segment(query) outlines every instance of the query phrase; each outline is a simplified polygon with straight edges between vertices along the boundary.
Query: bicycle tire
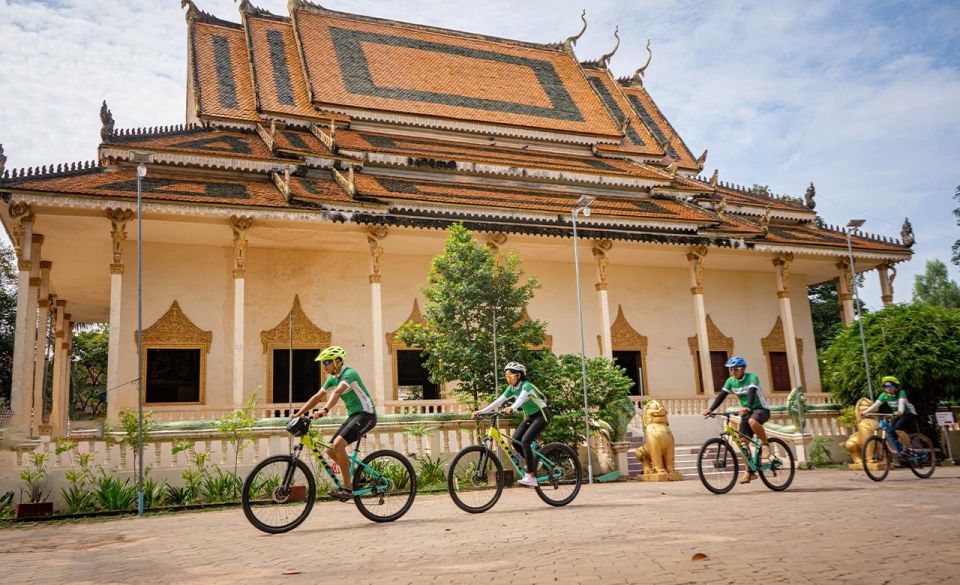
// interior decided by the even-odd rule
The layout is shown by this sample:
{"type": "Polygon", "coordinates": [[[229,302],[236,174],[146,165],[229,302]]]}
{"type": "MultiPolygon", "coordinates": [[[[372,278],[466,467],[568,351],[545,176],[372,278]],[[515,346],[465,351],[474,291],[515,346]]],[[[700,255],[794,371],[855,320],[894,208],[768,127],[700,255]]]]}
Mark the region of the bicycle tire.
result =
{"type": "Polygon", "coordinates": [[[559,462],[560,467],[564,470],[564,478],[556,481],[547,483],[541,483],[535,488],[539,497],[549,505],[557,507],[565,506],[574,500],[578,494],[582,485],[582,468],[576,453],[571,447],[562,443],[550,443],[539,449],[541,461],[536,473],[537,477],[550,474],[550,470],[544,465],[544,459],[554,465],[559,462]],[[564,485],[571,485],[571,481],[574,487],[572,491],[560,498],[553,498],[551,492],[555,495],[559,495],[560,488],[564,485]],[[568,473],[573,476],[567,478],[568,473]],[[565,460],[560,458],[565,456],[565,460]]]}
{"type": "Polygon", "coordinates": [[[447,480],[448,491],[454,503],[462,510],[469,513],[482,513],[493,507],[501,497],[504,486],[503,466],[499,459],[493,451],[481,445],[473,445],[465,448],[458,453],[451,462],[448,469],[447,480]],[[468,476],[463,475],[469,471],[469,464],[475,464],[474,457],[478,462],[486,453],[488,465],[493,463],[495,482],[492,490],[476,490],[469,493],[489,493],[491,497],[487,500],[480,500],[476,503],[472,501],[468,503],[461,495],[460,482],[469,481],[471,486],[478,487],[489,487],[489,469],[477,469],[468,476]],[[461,463],[467,463],[466,467],[459,477],[457,471],[461,463]]]}
{"type": "Polygon", "coordinates": [[[773,437],[768,440],[770,448],[777,458],[786,464],[777,469],[760,469],[758,473],[761,480],[768,488],[774,491],[782,491],[788,488],[791,484],[795,476],[795,459],[791,449],[783,440],[773,437]],[[781,483],[777,481],[783,473],[786,473],[786,479],[781,483]],[[782,461],[787,458],[786,462],[782,461]]]}
{"type": "Polygon", "coordinates": [[[887,476],[892,466],[892,456],[883,438],[879,436],[870,436],[864,444],[861,454],[863,467],[866,474],[871,480],[878,482],[883,481],[887,476]],[[872,467],[877,467],[877,469],[872,469],[872,467]]]}
{"type": "Polygon", "coordinates": [[[912,448],[920,454],[921,460],[915,460],[911,458],[905,458],[908,465],[915,476],[922,479],[926,479],[932,476],[935,470],[936,464],[936,454],[934,446],[931,440],[925,434],[917,433],[910,436],[911,444],[912,448]],[[926,454],[924,459],[924,453],[926,454]]]}
{"type": "Polygon", "coordinates": [[[704,486],[714,494],[724,494],[730,491],[736,483],[739,472],[739,455],[730,446],[728,442],[718,437],[714,437],[707,440],[701,445],[697,460],[697,468],[699,477],[704,486]],[[728,482],[719,476],[729,468],[733,468],[728,482]],[[712,483],[711,479],[719,480],[717,484],[712,483]]]}
{"type": "MultiPolygon", "coordinates": [[[[375,481],[379,483],[385,482],[383,490],[376,490],[367,494],[354,496],[354,503],[363,516],[374,522],[392,522],[403,516],[411,507],[416,496],[417,490],[417,480],[414,468],[407,457],[393,450],[378,450],[366,456],[362,461],[367,467],[359,466],[354,470],[353,483],[354,488],[375,481]],[[368,472],[368,468],[377,469],[376,461],[381,459],[392,459],[402,468],[393,472],[406,473],[406,477],[397,482],[396,478],[390,477],[385,474],[378,477],[373,476],[368,472]],[[387,513],[382,513],[378,508],[384,506],[388,497],[392,498],[396,497],[401,499],[393,500],[395,504],[399,504],[399,508],[387,513]],[[398,489],[403,491],[390,492],[386,489],[392,484],[398,489]],[[404,489],[402,485],[409,486],[404,489]]],[[[390,462],[382,465],[391,465],[390,462]]]]}
{"type": "MultiPolygon", "coordinates": [[[[272,534],[285,533],[299,526],[307,517],[314,506],[316,495],[316,483],[313,474],[306,463],[289,455],[278,455],[263,459],[248,475],[242,487],[241,500],[244,513],[249,522],[258,529],[264,532],[272,534]],[[272,524],[267,522],[256,513],[258,502],[265,501],[256,499],[253,488],[261,471],[270,466],[278,463],[284,463],[288,466],[292,464],[304,474],[306,481],[305,507],[293,520],[283,524],[272,524]]],[[[283,506],[287,501],[280,502],[276,500],[276,496],[270,497],[275,506],[283,506]]]]}

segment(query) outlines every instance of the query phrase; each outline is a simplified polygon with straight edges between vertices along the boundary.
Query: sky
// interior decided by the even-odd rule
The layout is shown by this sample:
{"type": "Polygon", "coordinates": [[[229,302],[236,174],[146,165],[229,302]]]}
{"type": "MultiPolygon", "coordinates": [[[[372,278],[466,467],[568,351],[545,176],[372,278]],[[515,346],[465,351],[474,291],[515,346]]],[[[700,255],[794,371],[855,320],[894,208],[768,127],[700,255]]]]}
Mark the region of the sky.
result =
{"type": "MultiPolygon", "coordinates": [[[[644,84],[695,155],[709,148],[706,174],[719,167],[721,180],[747,185],[766,184],[775,192],[801,197],[810,180],[817,186],[817,211],[828,223],[845,224],[850,218],[865,218],[864,230],[898,238],[904,217],[910,217],[917,239],[913,261],[899,266],[894,301],[909,302],[914,278],[932,258],[948,262],[952,279],[960,281],[960,268],[949,263],[951,245],[960,235],[953,209],[960,205],[952,196],[960,183],[960,26],[960,3],[934,0],[895,1],[817,0],[764,2],[728,0],[524,0],[479,0],[471,3],[429,0],[341,0],[321,2],[331,9],[535,42],[558,42],[580,30],[580,9],[587,8],[588,29],[574,50],[581,60],[594,59],[614,48],[613,27],[619,26],[622,44],[609,65],[617,77],[629,75],[646,61],[646,39],[652,41],[653,57],[644,84]]],[[[11,168],[94,159],[99,139],[101,101],[107,100],[119,128],[181,124],[185,118],[186,28],[179,0],[0,0],[0,138],[11,168]]],[[[237,5],[230,0],[195,0],[200,9],[239,23],[237,5]]],[[[879,283],[875,273],[868,274],[862,296],[870,307],[880,307],[879,283]]],[[[286,0],[260,0],[256,5],[286,15],[286,0]]]]}

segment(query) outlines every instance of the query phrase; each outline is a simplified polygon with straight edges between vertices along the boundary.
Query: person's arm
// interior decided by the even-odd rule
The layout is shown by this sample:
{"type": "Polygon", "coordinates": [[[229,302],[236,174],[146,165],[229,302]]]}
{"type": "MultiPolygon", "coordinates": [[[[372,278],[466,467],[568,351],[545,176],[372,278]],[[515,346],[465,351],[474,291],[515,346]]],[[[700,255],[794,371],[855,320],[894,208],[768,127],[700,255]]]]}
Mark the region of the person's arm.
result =
{"type": "Polygon", "coordinates": [[[905,393],[901,392],[899,396],[898,403],[897,415],[900,416],[904,414],[906,410],[907,400],[905,393]]]}
{"type": "Polygon", "coordinates": [[[291,418],[295,418],[301,416],[309,411],[326,397],[327,393],[326,389],[322,388],[308,400],[291,418]]]}
{"type": "Polygon", "coordinates": [[[861,413],[861,416],[866,414],[871,413],[879,409],[883,401],[878,399],[861,413]]]}
{"type": "Polygon", "coordinates": [[[508,392],[509,391],[505,390],[502,395],[485,407],[477,412],[477,414],[485,414],[493,411],[497,409],[505,403],[508,398],[508,392]]]}
{"type": "Polygon", "coordinates": [[[530,396],[530,392],[528,384],[524,384],[520,393],[514,402],[511,406],[512,410],[515,411],[519,410],[522,404],[523,404],[528,400],[530,396]]]}
{"type": "Polygon", "coordinates": [[[722,404],[728,395],[728,390],[724,389],[717,395],[714,401],[708,410],[708,413],[711,413],[722,404]]]}
{"type": "Polygon", "coordinates": [[[330,393],[327,403],[322,407],[323,415],[326,415],[337,403],[341,395],[349,389],[349,384],[345,381],[341,381],[330,393]]]}
{"type": "MultiPolygon", "coordinates": [[[[750,405],[754,404],[754,400],[759,390],[757,386],[749,386],[747,393],[747,404],[750,405]]],[[[752,410],[752,407],[748,406],[740,410],[752,410]]]]}

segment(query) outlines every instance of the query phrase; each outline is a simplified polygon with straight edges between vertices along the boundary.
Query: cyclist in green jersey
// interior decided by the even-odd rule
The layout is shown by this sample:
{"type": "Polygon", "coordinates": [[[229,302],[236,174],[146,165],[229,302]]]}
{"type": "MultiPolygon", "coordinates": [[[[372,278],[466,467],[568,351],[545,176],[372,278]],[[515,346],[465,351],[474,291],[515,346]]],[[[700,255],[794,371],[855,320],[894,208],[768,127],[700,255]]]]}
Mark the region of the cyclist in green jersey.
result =
{"type": "MultiPolygon", "coordinates": [[[[770,419],[771,413],[764,399],[760,389],[758,376],[751,373],[746,373],[746,360],[740,356],[734,356],[727,361],[725,365],[731,374],[725,383],[720,394],[716,398],[710,408],[703,411],[702,415],[707,416],[720,406],[729,394],[735,394],[740,401],[741,407],[739,412],[741,419],[739,433],[743,435],[740,439],[745,449],[749,450],[749,439],[755,434],[767,449],[768,457],[772,456],[763,424],[770,419]]],[[[755,474],[751,471],[741,478],[740,483],[748,483],[755,478],[755,474]]]]}
{"type": "Polygon", "coordinates": [[[911,443],[907,431],[916,431],[916,425],[917,413],[915,407],[908,401],[906,392],[901,386],[899,379],[893,376],[884,376],[881,381],[883,390],[872,405],[857,415],[860,419],[865,414],[877,411],[882,407],[887,407],[897,415],[891,420],[891,425],[905,449],[910,452],[911,443]]]}
{"type": "Polygon", "coordinates": [[[496,410],[511,398],[515,399],[512,405],[503,410],[509,414],[517,410],[523,410],[525,417],[513,434],[513,439],[521,444],[521,448],[518,452],[526,462],[526,474],[519,482],[522,486],[535,488],[538,484],[536,477],[537,461],[533,454],[532,445],[549,423],[552,418],[544,396],[539,389],[526,379],[526,366],[517,362],[509,362],[505,367],[505,376],[508,383],[501,396],[484,408],[476,412],[474,416],[496,410]]]}
{"type": "Polygon", "coordinates": [[[331,346],[321,351],[315,361],[320,361],[327,378],[322,388],[303,405],[291,418],[299,417],[308,412],[325,399],[325,405],[312,415],[318,419],[328,414],[342,396],[348,417],[336,432],[332,441],[332,449],[328,449],[327,454],[338,464],[344,487],[329,491],[331,496],[346,501],[352,498],[353,486],[349,471],[350,463],[346,450],[347,446],[357,441],[376,426],[377,421],[374,403],[358,374],[353,368],[344,365],[345,351],[340,346],[331,346]]]}

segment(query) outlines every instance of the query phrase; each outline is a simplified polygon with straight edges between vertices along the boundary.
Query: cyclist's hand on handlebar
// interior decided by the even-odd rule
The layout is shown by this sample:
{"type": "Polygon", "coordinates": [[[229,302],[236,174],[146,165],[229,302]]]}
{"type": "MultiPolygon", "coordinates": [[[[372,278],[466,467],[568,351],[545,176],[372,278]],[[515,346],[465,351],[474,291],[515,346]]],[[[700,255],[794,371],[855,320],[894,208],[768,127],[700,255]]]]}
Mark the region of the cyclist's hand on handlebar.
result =
{"type": "Polygon", "coordinates": [[[710,416],[712,412],[712,411],[708,409],[704,409],[702,412],[702,414],[705,418],[710,416]]]}
{"type": "Polygon", "coordinates": [[[320,410],[313,413],[312,414],[312,418],[316,419],[320,419],[324,417],[326,413],[325,413],[321,410],[320,410]]]}
{"type": "Polygon", "coordinates": [[[502,409],[502,412],[506,414],[510,414],[514,412],[514,411],[513,407],[506,407],[502,409]]]}
{"type": "Polygon", "coordinates": [[[738,414],[742,416],[750,412],[750,409],[748,408],[743,408],[739,410],[738,414]]]}

